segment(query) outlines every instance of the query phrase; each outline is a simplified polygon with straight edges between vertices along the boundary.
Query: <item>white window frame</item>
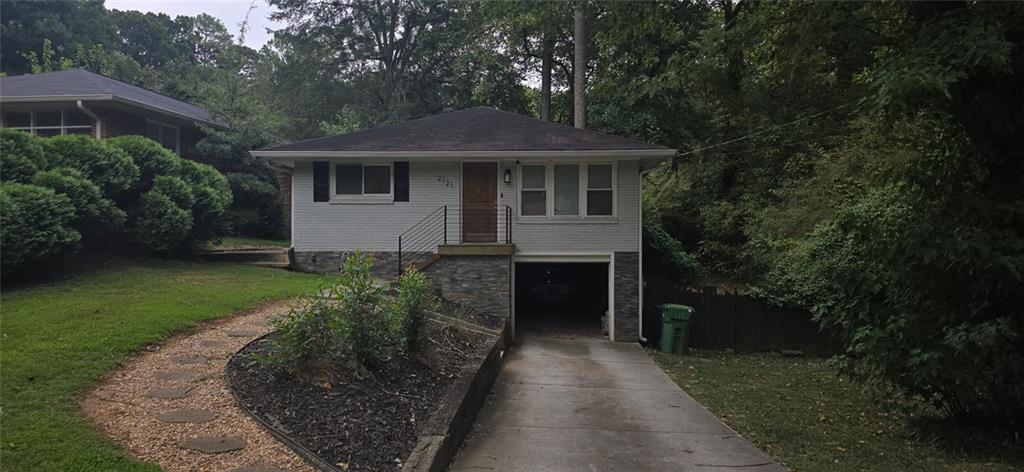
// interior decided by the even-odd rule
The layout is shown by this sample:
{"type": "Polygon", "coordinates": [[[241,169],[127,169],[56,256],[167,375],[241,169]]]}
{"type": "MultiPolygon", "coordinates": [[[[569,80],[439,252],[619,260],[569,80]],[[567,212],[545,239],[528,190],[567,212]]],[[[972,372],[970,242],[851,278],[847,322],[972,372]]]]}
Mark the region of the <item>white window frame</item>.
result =
{"type": "MultiPolygon", "coordinates": [[[[91,117],[88,118],[92,121],[89,125],[68,125],[67,112],[72,110],[63,109],[55,110],[43,110],[49,112],[56,111],[60,112],[61,119],[59,125],[53,126],[37,126],[36,109],[31,109],[27,111],[30,115],[30,123],[28,127],[21,127],[7,126],[7,122],[3,123],[3,127],[13,129],[29,132],[32,136],[37,136],[37,130],[60,130],[60,135],[67,135],[69,130],[89,129],[89,136],[94,138],[93,132],[93,128],[95,124],[95,120],[91,117]]],[[[21,110],[10,110],[16,112],[21,112],[21,110]]]]}
{"type": "Polygon", "coordinates": [[[156,120],[146,119],[146,124],[155,124],[158,128],[158,133],[157,142],[163,147],[163,135],[165,127],[173,128],[175,135],[175,147],[174,152],[179,155],[181,154],[180,150],[181,146],[180,127],[156,120]]]}
{"type": "MultiPolygon", "coordinates": [[[[618,191],[617,187],[618,175],[618,166],[616,161],[554,161],[532,162],[526,161],[519,164],[517,188],[518,218],[533,220],[547,219],[552,220],[605,220],[617,218],[617,207],[618,191]],[[554,201],[555,197],[554,170],[554,165],[577,165],[579,172],[579,190],[578,215],[554,215],[554,201]],[[608,215],[588,215],[587,200],[589,169],[590,165],[611,165],[612,214],[608,215]],[[545,186],[546,198],[545,215],[523,215],[523,192],[537,189],[523,189],[523,170],[524,166],[545,166],[545,186]]],[[[609,190],[604,188],[594,190],[609,190]]]]}
{"type": "Polygon", "coordinates": [[[352,161],[337,161],[330,164],[330,202],[335,203],[393,203],[395,187],[395,175],[393,162],[374,162],[352,161]],[[361,192],[365,192],[365,167],[370,166],[385,167],[389,168],[389,176],[390,180],[389,193],[385,194],[364,194],[366,193],[343,195],[337,193],[337,168],[339,165],[344,166],[349,166],[360,165],[363,169],[361,180],[361,192]]]}

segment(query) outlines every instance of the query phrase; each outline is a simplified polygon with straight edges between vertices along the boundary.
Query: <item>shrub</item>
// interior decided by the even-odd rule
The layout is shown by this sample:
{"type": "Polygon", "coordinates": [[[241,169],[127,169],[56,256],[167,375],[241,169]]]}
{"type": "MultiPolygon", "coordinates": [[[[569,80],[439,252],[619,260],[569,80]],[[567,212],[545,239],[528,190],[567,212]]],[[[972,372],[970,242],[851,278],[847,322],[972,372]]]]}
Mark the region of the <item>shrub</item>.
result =
{"type": "Polygon", "coordinates": [[[406,352],[415,352],[423,347],[425,340],[425,333],[424,326],[428,312],[436,308],[437,301],[431,292],[431,283],[424,273],[411,269],[403,273],[398,279],[397,298],[394,308],[394,323],[393,328],[396,332],[396,337],[406,352]]]}
{"type": "Polygon", "coordinates": [[[0,240],[3,246],[0,256],[0,272],[6,275],[28,263],[58,254],[74,247],[80,241],[80,234],[70,226],[75,214],[75,209],[66,195],[57,194],[53,190],[32,185],[16,183],[2,183],[0,187],[0,240]]]}
{"type": "Polygon", "coordinates": [[[308,365],[354,358],[361,367],[371,367],[387,356],[393,344],[389,335],[387,311],[392,302],[386,295],[388,287],[379,285],[371,277],[372,258],[357,253],[345,259],[339,275],[332,285],[316,295],[308,296],[285,318],[275,325],[280,333],[272,339],[267,353],[255,359],[282,370],[297,371],[308,365]]]}
{"type": "Polygon", "coordinates": [[[177,177],[166,175],[158,175],[153,180],[152,191],[158,192],[167,196],[179,207],[183,209],[192,209],[195,202],[191,187],[181,179],[177,177]]]}
{"type": "Polygon", "coordinates": [[[87,179],[80,171],[69,168],[58,168],[36,173],[32,181],[34,185],[54,190],[56,193],[66,195],[75,208],[75,213],[72,225],[82,234],[85,239],[120,229],[125,221],[125,212],[117,207],[114,202],[106,198],[99,187],[87,179]]]}
{"type": "Polygon", "coordinates": [[[119,149],[128,155],[140,170],[140,175],[136,187],[143,192],[153,187],[155,176],[166,175],[178,175],[181,170],[181,159],[171,151],[151,139],[141,136],[119,136],[106,141],[106,145],[119,149]]]}
{"type": "Polygon", "coordinates": [[[228,223],[225,215],[232,201],[231,190],[226,178],[215,169],[208,165],[188,160],[181,160],[181,179],[190,186],[195,202],[191,209],[193,224],[193,228],[190,237],[193,243],[210,240],[227,233],[228,223]]]}
{"type": "Polygon", "coordinates": [[[139,177],[139,169],[128,154],[119,149],[87,136],[79,135],[63,135],[42,140],[49,168],[66,167],[77,169],[102,189],[108,198],[115,198],[136,185],[139,177]]]}
{"type": "Polygon", "coordinates": [[[270,238],[280,237],[284,226],[284,213],[278,188],[252,174],[244,173],[230,173],[225,175],[230,185],[233,198],[228,214],[232,229],[235,234],[257,237],[270,238]]]}
{"type": "Polygon", "coordinates": [[[694,286],[700,282],[701,276],[700,267],[696,259],[685,251],[681,243],[673,238],[655,221],[650,218],[644,221],[643,232],[644,241],[643,266],[645,272],[664,276],[670,278],[680,285],[694,286]]]}
{"type": "Polygon", "coordinates": [[[141,196],[138,213],[133,223],[132,232],[133,239],[141,248],[152,251],[164,252],[179,248],[185,243],[192,228],[192,216],[188,211],[177,206],[169,196],[158,191],[150,190],[141,196]]]}
{"type": "Polygon", "coordinates": [[[0,181],[28,183],[44,161],[44,154],[43,149],[38,139],[25,132],[11,129],[3,128],[0,132],[0,181]]]}

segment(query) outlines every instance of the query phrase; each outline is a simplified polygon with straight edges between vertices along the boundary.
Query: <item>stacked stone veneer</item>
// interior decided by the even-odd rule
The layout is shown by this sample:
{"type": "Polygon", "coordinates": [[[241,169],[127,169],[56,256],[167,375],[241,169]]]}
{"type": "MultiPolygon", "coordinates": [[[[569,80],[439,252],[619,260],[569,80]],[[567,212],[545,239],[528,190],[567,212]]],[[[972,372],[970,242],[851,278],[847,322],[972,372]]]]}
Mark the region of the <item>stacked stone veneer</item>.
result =
{"type": "Polygon", "coordinates": [[[424,273],[429,276],[445,298],[472,307],[479,312],[509,318],[511,303],[511,258],[507,256],[445,256],[424,269],[424,273]]]}
{"type": "MultiPolygon", "coordinates": [[[[324,251],[294,251],[291,255],[291,266],[294,270],[328,274],[335,274],[339,273],[342,262],[348,257],[356,253],[354,252],[324,251]]],[[[398,252],[363,252],[373,258],[374,263],[372,271],[373,276],[386,279],[395,279],[398,273],[398,252]]]]}
{"type": "Polygon", "coordinates": [[[631,342],[637,342],[639,335],[639,284],[640,278],[639,252],[614,252],[614,273],[613,278],[615,315],[614,320],[614,333],[616,341],[631,342]]]}

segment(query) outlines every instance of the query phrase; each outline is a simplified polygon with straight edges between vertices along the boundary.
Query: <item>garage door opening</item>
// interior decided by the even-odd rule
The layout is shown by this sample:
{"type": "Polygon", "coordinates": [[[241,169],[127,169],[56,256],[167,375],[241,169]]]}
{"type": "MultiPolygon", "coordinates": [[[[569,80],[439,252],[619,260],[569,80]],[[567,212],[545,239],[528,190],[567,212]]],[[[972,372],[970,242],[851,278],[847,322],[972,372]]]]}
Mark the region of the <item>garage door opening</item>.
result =
{"type": "Polygon", "coordinates": [[[608,263],[534,263],[515,263],[515,318],[517,331],[573,334],[598,337],[602,335],[602,318],[608,309],[608,263]]]}

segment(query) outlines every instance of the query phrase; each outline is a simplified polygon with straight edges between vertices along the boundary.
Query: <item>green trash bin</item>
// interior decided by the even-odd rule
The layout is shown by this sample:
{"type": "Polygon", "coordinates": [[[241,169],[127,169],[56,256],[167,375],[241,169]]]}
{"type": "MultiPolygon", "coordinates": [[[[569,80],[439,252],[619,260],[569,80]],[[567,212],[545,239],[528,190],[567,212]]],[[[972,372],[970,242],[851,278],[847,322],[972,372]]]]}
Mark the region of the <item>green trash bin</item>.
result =
{"type": "Polygon", "coordinates": [[[662,325],[661,348],[662,352],[674,354],[683,354],[688,351],[689,331],[689,324],[693,314],[694,308],[688,306],[675,304],[665,304],[662,308],[662,325]]]}

